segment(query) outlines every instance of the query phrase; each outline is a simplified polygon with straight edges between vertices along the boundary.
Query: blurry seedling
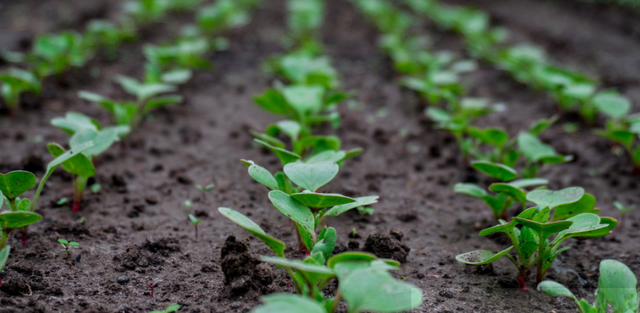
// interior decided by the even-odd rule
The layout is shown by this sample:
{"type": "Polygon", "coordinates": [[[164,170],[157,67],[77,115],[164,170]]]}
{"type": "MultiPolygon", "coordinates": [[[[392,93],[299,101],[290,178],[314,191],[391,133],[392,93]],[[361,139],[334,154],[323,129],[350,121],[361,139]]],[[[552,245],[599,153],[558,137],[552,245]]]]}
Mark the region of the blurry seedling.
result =
{"type": "Polygon", "coordinates": [[[373,214],[375,210],[373,208],[365,206],[361,207],[359,207],[357,208],[358,212],[360,215],[360,219],[365,219],[363,218],[367,215],[371,215],[373,214]]]}
{"type": "Polygon", "coordinates": [[[171,305],[164,310],[160,311],[152,311],[149,313],[169,313],[178,311],[181,307],[181,306],[177,304],[172,304],[174,305],[171,305]]]}
{"type": "Polygon", "coordinates": [[[206,202],[206,192],[213,190],[214,187],[215,189],[215,184],[212,183],[205,186],[199,185],[201,184],[196,184],[195,187],[197,189],[201,192],[203,200],[203,202],[206,202]]]}
{"type": "Polygon", "coordinates": [[[189,213],[189,218],[192,223],[194,224],[195,230],[195,239],[197,242],[198,238],[198,225],[202,220],[196,218],[194,215],[190,214],[189,213]]]}
{"type": "Polygon", "coordinates": [[[192,201],[189,200],[185,200],[184,203],[185,208],[188,210],[192,207],[192,201]]]}
{"type": "Polygon", "coordinates": [[[621,228],[624,227],[624,223],[625,217],[629,212],[635,209],[635,205],[627,206],[626,206],[621,203],[615,200],[614,205],[620,212],[621,216],[620,222],[620,226],[621,228]]]}
{"type": "MultiPolygon", "coordinates": [[[[91,160],[84,155],[80,153],[71,158],[62,164],[63,168],[68,172],[74,176],[73,182],[74,188],[74,202],[72,208],[72,212],[78,212],[80,209],[82,199],[82,195],[86,186],[88,179],[95,175],[95,169],[91,160]]],[[[47,145],[47,147],[51,155],[58,157],[66,152],[64,148],[57,144],[52,143],[47,145]]]]}
{"type": "Polygon", "coordinates": [[[95,183],[91,185],[90,188],[93,193],[96,194],[100,192],[102,187],[101,188],[101,184],[97,183],[95,183]]]}
{"type": "Polygon", "coordinates": [[[20,95],[26,92],[30,92],[37,96],[40,94],[42,86],[40,81],[36,75],[32,72],[17,68],[10,68],[9,70],[0,74],[0,82],[2,85],[0,91],[2,96],[12,116],[20,103],[20,95]]]}
{"type": "Polygon", "coordinates": [[[536,288],[553,297],[566,297],[572,299],[575,303],[580,313],[598,313],[607,312],[609,306],[612,307],[615,313],[635,313],[639,312],[639,306],[640,296],[637,289],[637,280],[634,273],[624,264],[615,260],[603,260],[600,264],[600,275],[594,303],[590,304],[584,299],[579,300],[571,291],[561,284],[554,281],[548,280],[542,281],[536,288]]]}

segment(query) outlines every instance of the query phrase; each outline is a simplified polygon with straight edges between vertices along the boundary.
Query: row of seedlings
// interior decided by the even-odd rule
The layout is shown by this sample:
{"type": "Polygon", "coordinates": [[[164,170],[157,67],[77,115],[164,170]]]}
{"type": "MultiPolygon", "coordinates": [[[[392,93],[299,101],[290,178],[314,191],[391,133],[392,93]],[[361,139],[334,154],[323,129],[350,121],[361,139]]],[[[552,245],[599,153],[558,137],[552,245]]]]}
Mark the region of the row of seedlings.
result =
{"type": "Polygon", "coordinates": [[[410,36],[409,31],[414,23],[413,17],[383,0],[353,0],[354,4],[375,23],[383,34],[380,41],[382,47],[393,61],[395,69],[406,76],[402,79],[403,85],[421,93],[431,105],[426,112],[442,128],[451,132],[458,140],[464,160],[470,156],[478,160],[471,162],[473,168],[490,176],[497,181],[489,186],[489,192],[475,184],[457,183],[453,191],[482,199],[492,210],[499,225],[483,230],[479,235],[484,236],[500,232],[506,233],[514,245],[501,251],[479,250],[457,256],[457,260],[467,264],[477,265],[488,264],[505,256],[517,266],[519,274],[518,280],[522,288],[526,288],[525,281],[535,266],[537,271],[536,282],[541,282],[556,257],[569,247],[561,247],[562,243],[571,237],[596,238],[608,234],[617,224],[616,219],[598,216],[599,210],[595,209],[595,198],[578,186],[556,191],[547,190],[543,186],[549,181],[537,177],[541,165],[562,163],[571,160],[569,156],[558,155],[553,148],[541,142],[537,136],[552,124],[555,119],[544,119],[535,123],[526,131],[521,132],[516,139],[510,139],[504,130],[497,128],[477,129],[472,124],[473,119],[492,112],[487,100],[475,99],[471,102],[463,98],[464,90],[460,83],[459,76],[461,69],[470,70],[474,68],[467,60],[457,61],[448,53],[430,53],[419,43],[424,42],[419,36],[410,36]],[[515,204],[522,204],[522,212],[508,222],[507,212],[515,204]],[[513,167],[522,163],[522,177],[518,179],[518,172],[513,167]],[[524,188],[539,186],[534,191],[528,191],[524,188]],[[529,203],[537,204],[535,208],[528,208],[529,203]],[[444,107],[436,107],[442,102],[446,102],[444,107]],[[515,249],[516,257],[508,253],[515,249]],[[487,145],[490,149],[484,148],[480,145],[487,145]],[[523,155],[525,160],[518,162],[523,155]]]}
{"type": "Polygon", "coordinates": [[[47,171],[39,183],[33,200],[19,197],[36,185],[37,179],[33,173],[25,171],[14,171],[0,175],[1,206],[5,201],[10,208],[0,213],[0,227],[2,234],[0,241],[0,272],[8,259],[10,248],[7,243],[13,230],[21,230],[23,246],[27,244],[28,226],[41,220],[42,216],[35,212],[39,196],[45,183],[55,169],[61,166],[73,176],[74,197],[73,212],[79,212],[83,193],[89,179],[95,175],[96,170],[94,164],[98,156],[107,150],[116,142],[127,137],[145,118],[154,109],[182,102],[182,97],[174,94],[178,89],[178,85],[186,83],[192,76],[195,68],[211,68],[211,63],[205,58],[208,52],[219,48],[222,40],[213,36],[217,31],[243,25],[248,22],[250,11],[260,3],[255,0],[236,1],[231,0],[218,2],[204,8],[197,15],[197,25],[186,26],[184,31],[173,43],[160,46],[145,46],[145,78],[142,82],[127,76],[119,76],[116,81],[136,100],[113,100],[91,92],[83,91],[78,92],[79,97],[96,103],[109,112],[115,125],[104,126],[94,119],[84,114],[75,112],[67,112],[65,116],[52,119],[51,124],[70,135],[67,151],[61,144],[51,143],[47,145],[48,151],[56,158],[47,165],[47,171]]]}
{"type": "Polygon", "coordinates": [[[267,234],[255,223],[243,214],[228,208],[219,208],[220,213],[265,243],[275,253],[274,257],[263,256],[261,260],[286,269],[298,294],[276,294],[263,297],[265,304],[254,309],[253,313],[280,312],[303,312],[334,313],[343,298],[350,313],[363,312],[401,312],[417,307],[422,303],[422,293],[418,288],[393,278],[389,271],[398,269],[399,265],[396,261],[379,259],[374,255],[358,252],[346,252],[333,255],[337,240],[336,229],[327,225],[330,219],[351,210],[376,203],[378,196],[369,196],[353,198],[335,193],[321,192],[322,187],[334,179],[346,160],[362,152],[360,149],[343,151],[339,137],[316,134],[314,130],[320,123],[329,123],[338,128],[341,120],[336,106],[349,96],[339,89],[338,74],[322,51],[323,47],[317,36],[322,23],[325,4],[323,0],[289,0],[287,4],[289,33],[287,39],[289,53],[268,60],[270,71],[283,79],[254,99],[258,106],[285,119],[268,126],[261,132],[253,132],[257,144],[270,150],[279,158],[283,166],[282,170],[274,174],[250,160],[241,160],[247,167],[250,176],[269,190],[268,196],[274,207],[290,219],[297,235],[299,250],[307,252],[304,260],[290,259],[285,256],[286,243],[267,234]],[[328,298],[322,289],[335,279],[339,282],[336,295],[328,298]]]}
{"type": "Polygon", "coordinates": [[[443,5],[434,0],[405,0],[404,2],[414,11],[427,17],[443,29],[454,31],[462,36],[470,53],[475,57],[479,58],[510,74],[515,80],[528,86],[532,89],[543,91],[557,103],[560,109],[565,111],[576,110],[588,123],[593,123],[599,113],[606,117],[605,129],[596,130],[597,134],[609,139],[623,147],[631,160],[633,175],[640,175],[640,113],[631,114],[632,105],[629,99],[614,89],[603,88],[599,82],[582,73],[552,64],[543,49],[528,43],[515,45],[507,45],[508,33],[504,28],[491,27],[489,16],[480,10],[462,7],[454,7],[443,5]]]}

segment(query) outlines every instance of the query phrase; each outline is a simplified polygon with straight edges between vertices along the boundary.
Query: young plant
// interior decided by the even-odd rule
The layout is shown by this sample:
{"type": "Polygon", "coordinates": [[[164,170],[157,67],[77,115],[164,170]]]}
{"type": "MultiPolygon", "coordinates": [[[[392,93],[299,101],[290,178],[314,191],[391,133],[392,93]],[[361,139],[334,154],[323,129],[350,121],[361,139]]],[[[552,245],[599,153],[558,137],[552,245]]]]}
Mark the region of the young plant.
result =
{"type": "Polygon", "coordinates": [[[624,147],[630,159],[633,168],[632,173],[635,175],[640,175],[640,114],[630,114],[631,105],[628,99],[614,92],[602,92],[594,97],[595,106],[604,114],[609,118],[605,129],[596,131],[597,134],[613,141],[624,147]]]}
{"type": "Polygon", "coordinates": [[[456,258],[459,262],[472,265],[481,265],[491,263],[503,257],[507,257],[517,268],[519,273],[518,281],[522,289],[526,289],[526,279],[536,267],[536,283],[541,282],[556,258],[560,253],[569,249],[569,247],[560,247],[563,242],[571,238],[596,238],[608,235],[617,224],[615,219],[608,217],[598,217],[599,210],[595,209],[595,197],[585,193],[583,189],[578,187],[571,187],[559,191],[543,190],[537,190],[529,192],[526,197],[527,201],[534,203],[538,206],[525,210],[509,222],[501,220],[499,225],[481,231],[479,236],[485,236],[501,232],[505,233],[512,242],[512,246],[501,251],[481,250],[460,254],[456,258]],[[511,249],[516,251],[516,257],[510,254],[511,249]]]}
{"type": "Polygon", "coordinates": [[[219,212],[242,228],[262,241],[275,253],[276,257],[262,257],[263,261],[274,264],[285,269],[289,275],[299,295],[282,294],[274,295],[263,298],[266,304],[253,310],[254,313],[305,312],[315,312],[334,313],[340,301],[344,299],[347,304],[349,313],[358,313],[363,311],[378,312],[399,312],[409,310],[422,304],[422,295],[419,289],[409,284],[395,280],[388,271],[398,269],[398,262],[390,260],[379,260],[373,255],[365,253],[346,252],[332,256],[337,238],[336,229],[324,227],[321,232],[319,238],[304,261],[286,259],[284,256],[285,244],[279,240],[267,234],[256,224],[243,214],[228,208],[218,208],[219,212]],[[337,296],[325,298],[322,289],[334,279],[339,280],[337,296]],[[389,286],[381,289],[380,286],[389,286]]]}
{"type": "Polygon", "coordinates": [[[198,238],[198,224],[203,220],[198,219],[194,216],[191,214],[189,214],[189,218],[192,223],[194,224],[195,230],[195,239],[197,242],[198,238]]]}
{"type": "Polygon", "coordinates": [[[137,23],[144,25],[157,21],[164,17],[169,10],[171,6],[171,1],[143,0],[130,0],[124,3],[124,12],[133,17],[137,23]]]}
{"type": "Polygon", "coordinates": [[[578,300],[571,291],[561,284],[553,281],[547,280],[541,282],[537,288],[550,296],[555,297],[561,296],[572,299],[575,303],[580,313],[606,313],[610,305],[616,313],[635,313],[639,312],[639,306],[640,296],[637,289],[637,280],[634,273],[624,264],[615,260],[604,260],[599,264],[600,275],[594,303],[590,304],[584,299],[578,300]]]}
{"type": "Polygon", "coordinates": [[[620,226],[621,228],[624,227],[624,223],[625,217],[629,212],[635,209],[635,205],[627,206],[626,206],[621,203],[615,200],[614,205],[620,212],[621,217],[620,222],[620,226]]]}
{"type": "Polygon", "coordinates": [[[206,201],[206,192],[212,191],[214,187],[215,189],[215,184],[212,183],[205,186],[198,184],[195,185],[195,188],[201,192],[203,200],[203,202],[206,201]]]}
{"type": "Polygon", "coordinates": [[[376,211],[372,208],[367,206],[361,206],[363,207],[358,207],[357,210],[360,215],[360,219],[365,219],[363,218],[367,215],[374,215],[372,214],[376,211]]]}
{"type": "Polygon", "coordinates": [[[151,298],[154,298],[154,290],[157,285],[161,282],[162,282],[162,280],[158,280],[156,281],[155,281],[151,284],[147,284],[145,283],[146,286],[150,288],[151,292],[151,298]]]}
{"type": "Polygon", "coordinates": [[[66,258],[68,251],[70,247],[79,247],[79,242],[69,241],[65,239],[59,238],[58,241],[63,247],[65,250],[64,257],[62,258],[66,258]]]}
{"type": "Polygon", "coordinates": [[[20,95],[26,92],[30,92],[37,96],[40,94],[42,86],[40,81],[36,75],[29,71],[12,67],[7,71],[0,74],[0,83],[2,83],[0,92],[12,116],[20,103],[20,95]]]}
{"type": "Polygon", "coordinates": [[[274,206],[292,221],[299,241],[299,250],[312,251],[315,244],[319,241],[318,237],[325,224],[325,219],[330,216],[337,216],[357,207],[370,205],[377,202],[378,196],[351,198],[339,194],[317,192],[320,188],[330,182],[338,174],[339,166],[333,161],[318,161],[312,160],[305,162],[294,162],[286,164],[283,172],[277,173],[275,177],[267,170],[251,161],[242,161],[248,168],[249,173],[252,178],[270,189],[269,198],[274,206]]]}
{"type": "Polygon", "coordinates": [[[45,183],[56,168],[65,162],[93,146],[93,142],[87,142],[57,157],[48,164],[46,172],[39,184],[35,193],[33,200],[19,198],[22,194],[33,187],[36,183],[36,179],[34,174],[26,171],[15,171],[4,174],[0,174],[0,198],[5,200],[0,202],[0,209],[2,204],[6,201],[9,206],[10,210],[0,213],[0,228],[2,231],[2,237],[0,237],[0,250],[4,248],[12,231],[16,229],[21,229],[23,246],[28,244],[27,238],[28,226],[41,220],[42,216],[34,212],[37,206],[38,200],[45,183]]]}
{"type": "Polygon", "coordinates": [[[199,27],[207,34],[215,33],[223,29],[240,27],[246,25],[250,20],[249,10],[257,5],[260,1],[256,0],[221,0],[199,10],[196,18],[199,27]]]}
{"type": "Polygon", "coordinates": [[[135,27],[128,23],[121,23],[120,27],[107,20],[92,20],[87,26],[84,35],[84,39],[88,45],[97,50],[98,48],[103,47],[105,51],[106,56],[111,59],[115,58],[118,49],[123,42],[133,40],[136,36],[135,31],[136,33],[135,27]]]}
{"type": "Polygon", "coordinates": [[[164,310],[160,311],[152,311],[149,313],[169,313],[178,311],[181,307],[180,305],[176,304],[172,305],[171,305],[164,310]]]}
{"type": "Polygon", "coordinates": [[[153,110],[158,108],[177,104],[182,101],[182,97],[178,96],[160,96],[178,90],[175,86],[166,84],[150,83],[152,84],[142,83],[133,78],[123,76],[119,76],[118,81],[125,91],[137,98],[136,102],[130,101],[124,101],[118,102],[107,98],[95,93],[84,91],[79,91],[78,96],[85,100],[98,103],[110,113],[115,123],[122,126],[129,126],[132,130],[153,110]]]}
{"type": "MultiPolygon", "coordinates": [[[[0,249],[0,273],[1,273],[5,266],[9,256],[10,252],[10,246],[5,246],[4,248],[0,249]]],[[[0,279],[0,287],[2,283],[2,282],[0,279]]]]}
{"type": "MultiPolygon", "coordinates": [[[[85,154],[78,154],[62,164],[63,168],[68,172],[74,176],[73,182],[74,190],[74,201],[72,209],[73,212],[78,212],[80,209],[83,193],[89,179],[95,175],[95,168],[91,160],[85,154]]],[[[47,145],[48,150],[53,157],[58,157],[67,151],[61,146],[54,143],[52,143],[47,145]]]]}

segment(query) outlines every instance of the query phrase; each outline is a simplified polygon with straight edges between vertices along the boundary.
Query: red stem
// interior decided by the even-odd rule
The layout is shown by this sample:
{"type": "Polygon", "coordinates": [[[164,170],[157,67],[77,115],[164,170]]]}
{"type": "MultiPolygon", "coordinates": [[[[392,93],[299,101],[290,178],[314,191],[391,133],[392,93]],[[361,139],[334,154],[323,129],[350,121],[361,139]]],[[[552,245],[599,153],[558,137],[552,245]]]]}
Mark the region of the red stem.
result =
{"type": "Polygon", "coordinates": [[[23,246],[27,246],[28,244],[28,234],[26,232],[22,232],[21,235],[22,244],[23,246]]]}
{"type": "Polygon", "coordinates": [[[519,273],[518,281],[520,288],[524,291],[528,290],[526,288],[525,274],[521,272],[522,273],[519,273]]]}
{"type": "Polygon", "coordinates": [[[196,224],[195,226],[195,238],[197,242],[198,240],[198,228],[196,224]]]}

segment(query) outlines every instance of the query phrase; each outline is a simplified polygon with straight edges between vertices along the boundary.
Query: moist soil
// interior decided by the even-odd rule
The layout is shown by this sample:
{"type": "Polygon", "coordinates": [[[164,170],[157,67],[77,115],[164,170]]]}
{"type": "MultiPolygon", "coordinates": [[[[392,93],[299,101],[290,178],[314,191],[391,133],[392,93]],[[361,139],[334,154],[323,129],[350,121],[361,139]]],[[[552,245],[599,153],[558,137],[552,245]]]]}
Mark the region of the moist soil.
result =
{"type": "MultiPolygon", "coordinates": [[[[86,192],[81,213],[72,213],[68,204],[58,206],[57,199],[72,196],[70,176],[58,170],[46,185],[37,210],[45,219],[31,227],[28,247],[20,245],[20,238],[11,238],[12,253],[0,278],[0,312],[150,312],[177,303],[183,307],[180,312],[249,312],[263,294],[294,291],[284,271],[258,261],[258,254],[270,255],[268,248],[216,212],[220,206],[233,208],[253,218],[266,232],[286,241],[288,257],[301,258],[290,223],[270,205],[265,189],[251,179],[238,159],[250,159],[276,172],[280,163],[272,153],[252,146],[250,131],[279,120],[256,107],[250,99],[275,81],[260,70],[263,60],[283,51],[280,39],[285,32],[284,0],[277,0],[261,6],[248,26],[227,33],[230,49],[210,55],[217,68],[211,72],[200,72],[180,90],[185,104],[157,111],[122,144],[115,146],[98,159],[95,181],[103,186],[99,193],[86,192]],[[78,241],[81,246],[65,255],[56,238],[78,241]],[[201,218],[198,241],[187,214],[201,218]],[[216,184],[212,192],[200,193],[193,184],[216,184]],[[158,281],[152,299],[149,286],[158,281]],[[185,199],[194,202],[190,210],[184,206],[185,199]]],[[[503,237],[477,237],[479,230],[493,225],[492,213],[481,201],[452,193],[454,183],[465,181],[489,185],[490,179],[472,173],[463,164],[453,136],[435,128],[422,113],[425,105],[415,94],[399,87],[389,61],[376,47],[377,31],[344,0],[330,0],[322,38],[346,89],[357,91],[357,105],[342,105],[343,124],[338,130],[320,129],[322,133],[339,135],[346,149],[361,147],[366,152],[347,163],[326,190],[351,196],[380,195],[374,216],[361,217],[355,212],[327,222],[338,230],[338,251],[365,249],[404,262],[396,275],[422,289],[425,303],[411,312],[576,312],[570,300],[550,298],[531,287],[525,291],[518,289],[515,268],[503,259],[492,266],[472,267],[455,262],[454,255],[480,248],[499,250],[507,246],[503,237]]],[[[453,1],[457,4],[474,4],[490,13],[496,23],[511,28],[512,42],[536,42],[550,51],[550,59],[602,78],[605,85],[617,87],[639,104],[638,36],[621,26],[635,21],[627,11],[611,9],[604,20],[593,14],[597,9],[570,1],[453,1]]],[[[142,43],[167,41],[191,15],[170,17],[165,24],[146,28],[141,42],[124,45],[115,61],[98,57],[87,66],[45,81],[43,97],[28,99],[13,119],[0,116],[0,172],[26,168],[41,177],[49,159],[45,142],[66,142],[67,136],[48,122],[70,110],[85,113],[109,124],[107,113],[75,97],[77,90],[89,90],[119,99],[126,96],[112,81],[116,74],[142,76],[142,43]]],[[[541,137],[561,153],[574,155],[574,162],[541,170],[553,190],[578,185],[595,195],[604,216],[619,217],[612,201],[638,205],[638,178],[630,175],[629,159],[572,114],[560,114],[560,121],[541,137]],[[561,124],[578,121],[581,130],[566,134],[561,124]]],[[[568,242],[571,249],[560,256],[547,276],[568,286],[577,295],[592,301],[597,282],[599,261],[610,258],[622,261],[640,276],[639,212],[628,214],[624,227],[601,239],[568,242]]],[[[481,126],[504,126],[513,136],[535,120],[559,113],[551,100],[514,82],[503,73],[482,63],[479,70],[463,78],[470,94],[506,104],[506,110],[479,120],[481,126]]],[[[87,13],[72,1],[60,2],[74,22],[52,10],[42,10],[38,1],[2,2],[0,42],[11,42],[14,49],[27,49],[33,35],[46,29],[82,28],[87,13]]],[[[426,23],[416,31],[431,36],[434,50],[450,50],[464,57],[460,38],[426,23]]],[[[98,16],[110,18],[117,9],[117,3],[106,2],[98,16]]],[[[335,283],[325,289],[327,294],[335,293],[335,283]]]]}

